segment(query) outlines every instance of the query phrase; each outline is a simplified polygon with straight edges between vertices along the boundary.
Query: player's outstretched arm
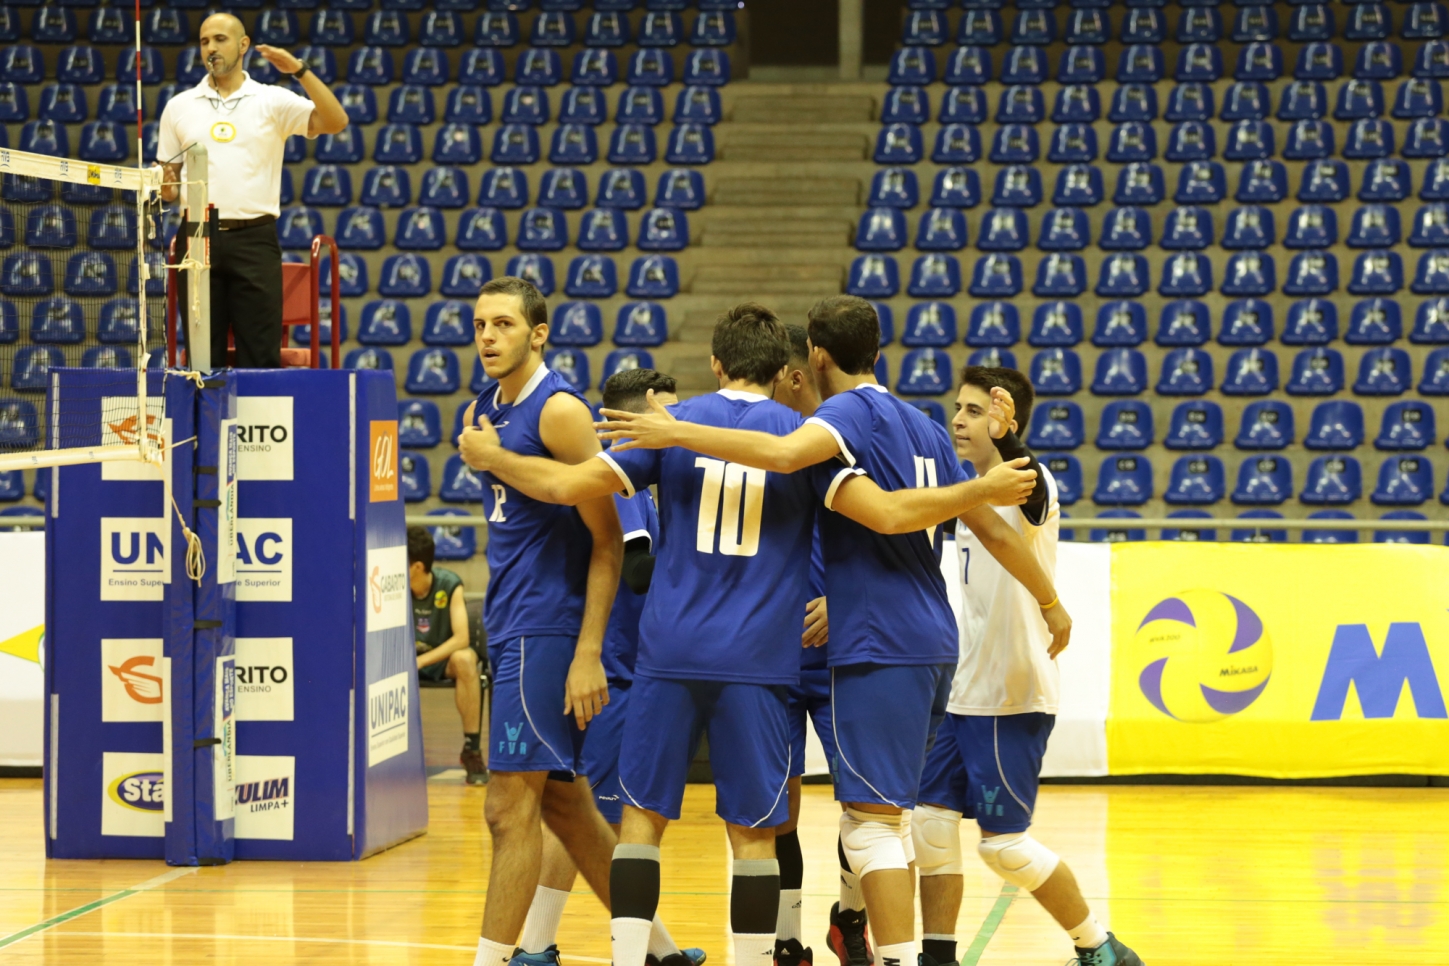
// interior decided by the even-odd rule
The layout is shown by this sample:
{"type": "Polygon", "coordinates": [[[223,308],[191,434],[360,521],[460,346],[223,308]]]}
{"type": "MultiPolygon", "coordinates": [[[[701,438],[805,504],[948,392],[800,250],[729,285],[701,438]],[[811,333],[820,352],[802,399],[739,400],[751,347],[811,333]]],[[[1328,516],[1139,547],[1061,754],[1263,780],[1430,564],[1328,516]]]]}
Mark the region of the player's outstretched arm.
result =
{"type": "Polygon", "coordinates": [[[859,474],[846,477],[836,490],[829,508],[875,531],[887,534],[909,533],[930,528],[986,504],[1013,505],[1024,500],[1034,487],[1035,471],[1024,470],[1025,459],[1000,464],[981,478],[944,487],[920,487],[885,491],[866,475],[859,474]]]}
{"type": "MultiPolygon", "coordinates": [[[[608,686],[602,663],[603,639],[619,583],[623,559],[623,532],[611,491],[577,503],[578,513],[593,537],[582,622],[566,684],[563,714],[573,714],[581,731],[608,701],[608,686]]],[[[539,418],[540,440],[557,459],[554,472],[574,470],[604,461],[595,458],[602,449],[593,431],[591,414],[583,403],[569,395],[556,394],[544,405],[539,418]]],[[[608,466],[602,468],[613,475],[608,466]]]]}
{"type": "MultiPolygon", "coordinates": [[[[621,489],[620,479],[603,460],[587,458],[578,464],[566,465],[557,460],[519,455],[502,448],[497,432],[484,415],[474,422],[471,404],[465,416],[465,429],[458,439],[460,454],[467,465],[476,470],[489,471],[530,498],[551,503],[576,506],[588,500],[607,496],[621,489]]],[[[589,429],[594,453],[601,450],[589,429]]],[[[544,427],[551,399],[540,422],[540,429],[544,427]]]]}
{"type": "Polygon", "coordinates": [[[651,412],[641,413],[604,409],[601,413],[607,418],[597,426],[600,438],[615,441],[614,448],[621,451],[633,448],[659,449],[677,446],[714,458],[778,473],[791,473],[830,459],[839,452],[839,445],[831,434],[820,426],[806,425],[783,437],[755,431],[724,429],[677,420],[665,407],[655,400],[651,389],[648,395],[651,412]]]}
{"type": "Polygon", "coordinates": [[[989,507],[981,507],[960,515],[960,520],[969,527],[985,547],[1015,579],[1021,583],[1043,608],[1042,613],[1052,637],[1049,654],[1053,658],[1068,646],[1072,624],[1071,618],[1057,596],[1053,581],[1027,546],[1019,533],[989,507]]]}

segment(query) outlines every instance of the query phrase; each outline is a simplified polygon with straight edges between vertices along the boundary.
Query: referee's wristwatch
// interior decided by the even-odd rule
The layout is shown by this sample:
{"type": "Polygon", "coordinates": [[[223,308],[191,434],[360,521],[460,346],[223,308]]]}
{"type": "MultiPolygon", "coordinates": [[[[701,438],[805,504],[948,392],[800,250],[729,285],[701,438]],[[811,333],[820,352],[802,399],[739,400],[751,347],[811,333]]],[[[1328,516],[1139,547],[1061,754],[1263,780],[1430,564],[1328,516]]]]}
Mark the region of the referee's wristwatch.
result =
{"type": "Polygon", "coordinates": [[[289,75],[294,80],[299,81],[308,73],[310,68],[307,63],[303,61],[300,68],[295,72],[289,75]]]}

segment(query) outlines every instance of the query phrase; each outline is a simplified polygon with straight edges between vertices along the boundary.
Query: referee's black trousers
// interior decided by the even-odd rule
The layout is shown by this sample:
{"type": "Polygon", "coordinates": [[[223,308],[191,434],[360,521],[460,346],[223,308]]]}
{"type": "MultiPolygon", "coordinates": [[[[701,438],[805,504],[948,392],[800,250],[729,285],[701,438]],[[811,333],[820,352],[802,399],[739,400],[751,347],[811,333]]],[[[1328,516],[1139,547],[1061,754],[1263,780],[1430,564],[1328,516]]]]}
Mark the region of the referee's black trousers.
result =
{"type": "MultiPolygon", "coordinates": [[[[282,284],[281,253],[274,221],[244,228],[217,231],[212,238],[210,279],[211,295],[211,364],[214,369],[226,367],[230,334],[236,349],[235,366],[239,368],[281,368],[282,284]]],[[[182,318],[187,317],[187,273],[180,272],[178,297],[182,318]]],[[[195,226],[184,224],[177,241],[177,259],[183,258],[185,241],[195,226]]]]}

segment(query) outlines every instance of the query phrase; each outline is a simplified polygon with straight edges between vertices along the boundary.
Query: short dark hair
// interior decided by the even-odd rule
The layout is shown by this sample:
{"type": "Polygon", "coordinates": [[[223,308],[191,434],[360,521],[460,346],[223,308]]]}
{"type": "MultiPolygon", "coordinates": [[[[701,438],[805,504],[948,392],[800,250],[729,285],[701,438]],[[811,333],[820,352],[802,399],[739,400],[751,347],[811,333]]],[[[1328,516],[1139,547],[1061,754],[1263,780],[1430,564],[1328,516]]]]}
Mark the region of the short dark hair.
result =
{"type": "Polygon", "coordinates": [[[791,350],[789,362],[790,366],[808,371],[809,351],[808,331],[803,326],[787,323],[785,327],[790,344],[791,350]]]}
{"type": "Polygon", "coordinates": [[[409,566],[415,562],[421,562],[428,571],[432,570],[435,552],[435,545],[431,532],[424,526],[408,526],[407,531],[407,555],[409,566]]]}
{"type": "Polygon", "coordinates": [[[478,295],[511,295],[517,297],[520,301],[524,317],[531,328],[548,323],[548,311],[546,299],[535,285],[525,279],[512,276],[501,276],[484,283],[478,295]]]}
{"type": "Polygon", "coordinates": [[[713,333],[711,351],[730,379],[743,379],[760,386],[770,386],[790,358],[790,345],[785,326],[771,310],[757,303],[745,302],[728,309],[718,320],[713,333]]]}
{"type": "Polygon", "coordinates": [[[818,301],[808,312],[809,328],[808,332],[811,344],[827,351],[841,371],[850,375],[866,374],[873,370],[880,347],[880,323],[874,306],[867,300],[853,296],[834,296],[818,301]]]}
{"type": "Polygon", "coordinates": [[[1003,388],[1011,395],[1016,407],[1015,421],[1020,429],[1024,430],[1028,425],[1034,402],[1034,390],[1029,379],[1018,370],[1002,367],[966,366],[962,373],[962,385],[969,385],[985,391],[989,395],[992,388],[1003,388]]]}
{"type": "Polygon", "coordinates": [[[648,368],[622,370],[609,377],[602,387],[602,404],[604,408],[643,412],[648,409],[645,403],[647,391],[651,390],[657,393],[675,393],[677,384],[674,377],[648,368]]]}

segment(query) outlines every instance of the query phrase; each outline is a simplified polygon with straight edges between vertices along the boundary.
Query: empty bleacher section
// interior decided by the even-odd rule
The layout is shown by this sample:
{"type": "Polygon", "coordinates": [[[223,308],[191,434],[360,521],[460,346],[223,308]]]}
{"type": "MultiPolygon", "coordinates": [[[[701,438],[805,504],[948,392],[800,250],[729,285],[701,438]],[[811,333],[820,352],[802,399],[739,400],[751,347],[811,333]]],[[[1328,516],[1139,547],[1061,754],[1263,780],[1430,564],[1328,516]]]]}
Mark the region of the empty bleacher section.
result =
{"type": "MultiPolygon", "coordinates": [[[[1364,519],[1420,513],[1442,517],[1449,495],[1443,439],[1433,420],[1449,390],[1449,127],[1443,116],[1442,79],[1449,79],[1449,10],[1441,4],[1191,4],[965,0],[909,0],[880,104],[871,158],[877,163],[859,219],[846,289],[877,301],[898,320],[900,349],[887,349],[892,389],[912,397],[946,402],[950,367],[968,359],[999,359],[1029,371],[1041,397],[1028,437],[1052,461],[1078,516],[1119,508],[1124,515],[1347,512],[1364,519]]],[[[1143,530],[1105,534],[1135,540],[1143,530]]]]}

